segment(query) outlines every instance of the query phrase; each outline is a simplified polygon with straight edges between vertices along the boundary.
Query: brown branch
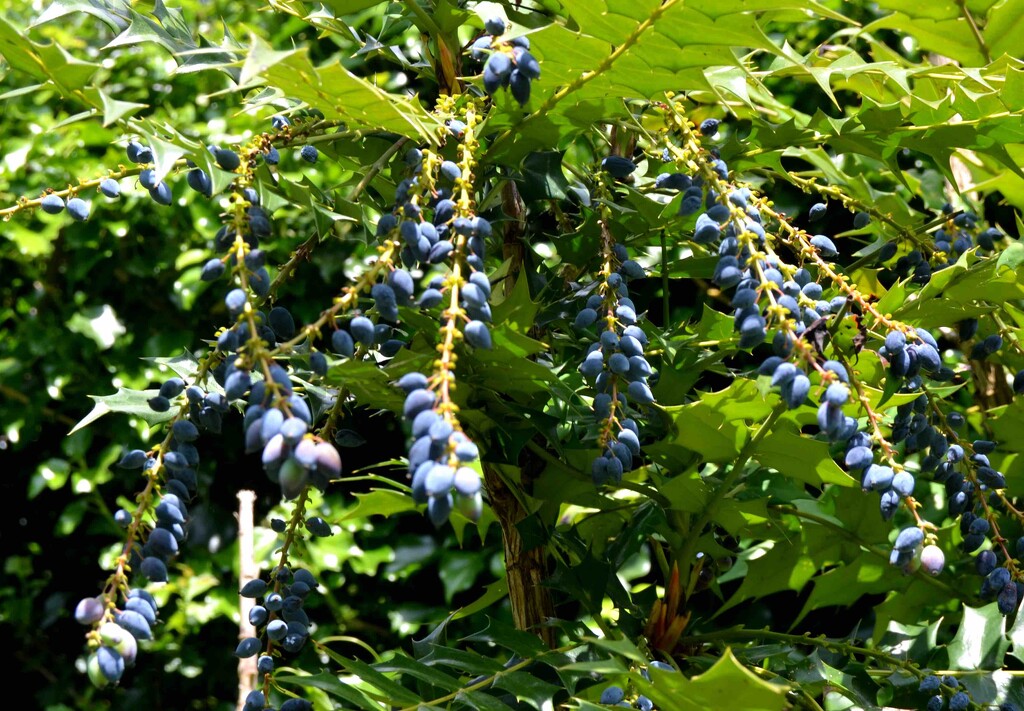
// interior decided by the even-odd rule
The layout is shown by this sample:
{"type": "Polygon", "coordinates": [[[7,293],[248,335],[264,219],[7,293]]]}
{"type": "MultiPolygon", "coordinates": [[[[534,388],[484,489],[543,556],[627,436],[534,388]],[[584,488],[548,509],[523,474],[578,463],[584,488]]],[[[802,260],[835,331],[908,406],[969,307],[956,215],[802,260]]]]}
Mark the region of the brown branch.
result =
{"type": "Polygon", "coordinates": [[[491,506],[502,528],[509,599],[516,628],[537,634],[551,649],[557,646],[554,628],[542,626],[555,613],[549,590],[543,584],[547,568],[543,546],[526,550],[517,525],[527,514],[511,489],[496,469],[484,462],[483,472],[491,506]]]}
{"type": "Polygon", "coordinates": [[[525,206],[514,181],[510,180],[502,187],[502,206],[504,214],[511,219],[504,225],[502,251],[504,260],[509,260],[508,274],[503,283],[503,290],[506,296],[511,293],[516,277],[521,271],[525,256],[525,249],[522,239],[525,223],[525,206]]]}
{"type": "MultiPolygon", "coordinates": [[[[548,570],[543,546],[525,550],[517,525],[527,514],[514,492],[494,467],[484,462],[483,472],[490,503],[502,529],[509,598],[515,624],[517,629],[535,632],[549,647],[554,648],[557,643],[554,628],[542,626],[555,612],[549,589],[542,584],[548,570]]],[[[502,202],[505,215],[510,219],[503,224],[503,257],[511,262],[504,285],[504,293],[510,294],[517,279],[522,277],[525,249],[522,239],[525,223],[525,206],[513,182],[509,181],[502,189],[502,202]]],[[[532,471],[541,464],[536,456],[524,450],[521,460],[522,480],[525,484],[532,477],[532,471]]]]}

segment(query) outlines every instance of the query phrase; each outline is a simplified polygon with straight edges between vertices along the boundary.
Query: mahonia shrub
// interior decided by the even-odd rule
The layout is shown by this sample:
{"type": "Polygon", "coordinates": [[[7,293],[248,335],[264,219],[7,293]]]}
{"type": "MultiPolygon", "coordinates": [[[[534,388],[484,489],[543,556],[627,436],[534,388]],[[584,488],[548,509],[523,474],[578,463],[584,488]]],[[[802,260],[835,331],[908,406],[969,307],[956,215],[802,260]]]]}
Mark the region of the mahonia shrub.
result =
{"type": "MultiPolygon", "coordinates": [[[[1024,66],[1013,54],[1014,2],[854,5],[653,0],[633,2],[269,2],[255,18],[201,3],[145,6],[99,0],[0,19],[11,80],[5,217],[14,277],[4,289],[12,336],[0,372],[10,424],[0,445],[39,456],[28,497],[66,495],[54,541],[80,560],[50,601],[45,624],[85,635],[48,668],[61,687],[32,691],[39,707],[137,708],[171,698],[173,707],[259,710],[428,708],[847,709],[1012,709],[1024,706],[1024,521],[1020,454],[1024,421],[1024,246],[1020,245],[1024,66]],[[41,319],[75,335],[43,347],[41,319]]],[[[39,543],[9,567],[29,590],[28,564],[47,558],[39,543]]],[[[18,608],[19,635],[31,635],[34,614],[18,608]]]]}

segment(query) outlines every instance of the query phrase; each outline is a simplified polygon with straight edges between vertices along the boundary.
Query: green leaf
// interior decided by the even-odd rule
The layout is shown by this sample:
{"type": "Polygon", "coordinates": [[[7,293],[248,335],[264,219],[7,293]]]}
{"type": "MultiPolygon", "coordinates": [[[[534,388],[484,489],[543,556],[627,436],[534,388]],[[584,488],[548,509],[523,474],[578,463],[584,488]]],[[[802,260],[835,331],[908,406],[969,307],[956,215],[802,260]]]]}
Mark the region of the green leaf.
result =
{"type": "Polygon", "coordinates": [[[749,419],[756,420],[765,418],[773,409],[773,405],[762,395],[755,382],[747,379],[737,379],[729,387],[721,391],[702,394],[701,399],[689,405],[666,407],[665,411],[673,420],[676,431],[671,443],[683,446],[700,454],[710,461],[730,461],[737,455],[748,437],[748,428],[744,423],[749,419]]]}
{"type": "Polygon", "coordinates": [[[337,676],[326,671],[322,671],[314,675],[291,675],[278,672],[274,674],[274,681],[286,685],[294,685],[299,693],[305,688],[310,687],[320,689],[328,694],[367,711],[380,711],[380,705],[368,698],[355,687],[340,680],[337,676]]]}
{"type": "MultiPolygon", "coordinates": [[[[934,623],[927,625],[904,624],[891,620],[887,621],[882,634],[876,624],[876,632],[879,648],[892,654],[900,654],[910,658],[926,660],[934,653],[938,646],[938,635],[941,619],[937,619],[934,623]]],[[[911,597],[911,604],[922,605],[923,601],[919,595],[906,595],[911,589],[892,592],[889,596],[889,601],[899,597],[911,597]]],[[[936,590],[922,583],[917,586],[918,590],[929,588],[934,596],[936,590]]]]}
{"type": "MultiPolygon", "coordinates": [[[[902,384],[902,380],[896,378],[886,377],[885,382],[885,387],[884,391],[868,386],[864,388],[870,404],[875,410],[879,410],[883,405],[887,407],[894,407],[914,401],[920,393],[897,393],[902,384]]],[[[954,385],[930,386],[928,391],[938,397],[945,398],[965,386],[966,382],[954,385]]],[[[863,405],[857,408],[859,413],[864,414],[863,405]]]]}
{"type": "Polygon", "coordinates": [[[69,97],[77,90],[81,89],[91,80],[99,65],[75,59],[61,45],[36,43],[29,40],[26,33],[10,24],[4,17],[0,16],[0,54],[12,68],[34,78],[48,80],[61,91],[63,96],[69,97]]]}
{"type": "Polygon", "coordinates": [[[1016,398],[992,418],[992,429],[995,439],[1000,442],[1000,447],[1016,452],[1024,452],[1024,444],[1019,435],[1024,424],[1024,400],[1016,398]]]}
{"type": "Polygon", "coordinates": [[[762,465],[776,470],[785,475],[819,487],[825,484],[834,484],[846,487],[857,487],[860,483],[841,469],[830,456],[828,444],[787,430],[777,429],[767,435],[757,446],[754,456],[762,465]]]}
{"type": "Polygon", "coordinates": [[[177,55],[196,48],[196,44],[191,37],[183,37],[177,33],[172,34],[157,21],[128,8],[131,23],[123,32],[109,42],[103,49],[108,49],[139,44],[155,44],[162,47],[173,55],[177,55]]]}
{"type": "Polygon", "coordinates": [[[664,511],[651,502],[641,504],[633,510],[632,515],[621,531],[609,545],[606,551],[606,557],[621,576],[623,567],[631,559],[640,554],[650,537],[657,531],[667,527],[664,511]]]}
{"type": "Polygon", "coordinates": [[[191,382],[197,374],[199,369],[199,363],[195,356],[187,350],[183,350],[182,354],[172,357],[148,357],[143,360],[165,366],[173,372],[188,382],[191,382]]]}
{"type": "Polygon", "coordinates": [[[994,5],[985,24],[982,35],[989,49],[990,54],[994,59],[1005,53],[1013,57],[1019,56],[1019,41],[1024,31],[1024,0],[1004,0],[994,5]]]}
{"type": "Polygon", "coordinates": [[[409,494],[389,489],[375,489],[368,493],[354,493],[358,504],[346,513],[340,520],[362,519],[377,515],[389,517],[399,513],[417,509],[416,505],[409,494]]]}
{"type": "Polygon", "coordinates": [[[264,83],[276,88],[289,97],[302,101],[322,111],[327,120],[344,120],[349,128],[363,128],[379,131],[388,131],[432,144],[437,142],[441,125],[433,116],[425,111],[419,101],[386,92],[352,73],[338,62],[314,68],[306,50],[275,51],[258,36],[253,35],[239,82],[244,85],[264,83]]]}
{"type": "Polygon", "coordinates": [[[114,346],[118,338],[126,333],[126,329],[124,325],[118,318],[112,307],[108,303],[101,306],[92,306],[74,314],[66,323],[68,330],[86,337],[94,341],[100,350],[106,350],[114,346]]]}
{"type": "Polygon", "coordinates": [[[507,578],[502,578],[485,586],[485,590],[478,599],[458,609],[454,614],[454,619],[461,619],[473,615],[482,610],[490,606],[499,600],[503,600],[507,596],[508,590],[507,578]]]}
{"type": "Polygon", "coordinates": [[[629,116],[625,99],[661,97],[667,87],[686,86],[695,91],[709,91],[723,103],[739,99],[749,101],[748,84],[757,84],[748,73],[720,71],[741,67],[733,47],[746,47],[776,54],[782,52],[743,5],[730,3],[720,12],[712,2],[696,7],[682,1],[666,8],[654,24],[643,24],[662,4],[651,0],[626,4],[615,0],[570,0],[562,4],[580,29],[576,32],[557,22],[531,34],[532,52],[540,60],[544,76],[534,84],[529,108],[535,111],[522,120],[520,107],[504,92],[495,98],[501,112],[491,117],[489,128],[502,131],[489,153],[513,160],[535,150],[543,150],[562,144],[565,139],[592,126],[594,122],[629,116]],[[625,51],[608,56],[631,36],[636,38],[625,51]],[[589,79],[580,84],[581,75],[589,79]]]}
{"type": "Polygon", "coordinates": [[[718,610],[719,614],[749,599],[756,599],[777,592],[788,590],[801,591],[817,571],[818,567],[802,547],[800,540],[791,544],[775,542],[766,553],[760,548],[749,549],[748,573],[736,593],[718,610]]]}
{"type": "Polygon", "coordinates": [[[109,126],[115,124],[127,115],[136,115],[140,109],[148,108],[149,104],[117,100],[102,89],[89,87],[85,92],[89,95],[95,94],[94,102],[102,106],[103,114],[103,126],[109,126]]]}
{"type": "Polygon", "coordinates": [[[438,644],[431,644],[429,653],[419,659],[425,664],[446,666],[465,674],[488,675],[500,672],[504,669],[503,665],[497,661],[473,651],[461,650],[438,644]]]}
{"type": "Polygon", "coordinates": [[[456,695],[456,700],[464,703],[478,711],[512,711],[512,708],[500,700],[482,691],[461,691],[456,695]]]}
{"type": "Polygon", "coordinates": [[[1002,666],[1004,655],[1011,642],[1005,636],[1006,617],[999,612],[997,604],[994,602],[979,608],[974,608],[964,604],[963,615],[960,625],[954,638],[947,647],[950,668],[961,670],[998,669],[1002,666]]]}
{"type": "Polygon", "coordinates": [[[377,0],[325,0],[324,5],[331,10],[334,14],[338,16],[355,14],[378,4],[377,0]]]}
{"type": "Polygon", "coordinates": [[[1018,708],[1024,705],[1024,686],[1021,682],[1019,670],[997,670],[985,673],[966,674],[958,677],[963,687],[968,691],[975,703],[986,704],[1013,704],[1018,708]]]}
{"type": "Polygon", "coordinates": [[[793,621],[792,627],[796,626],[805,616],[814,610],[825,607],[850,605],[866,594],[887,592],[897,586],[902,587],[906,585],[906,581],[894,581],[892,577],[895,570],[880,558],[861,556],[855,560],[827,571],[814,579],[814,587],[803,608],[793,621]]]}
{"type": "Polygon", "coordinates": [[[462,685],[459,679],[400,653],[396,653],[392,658],[374,665],[377,670],[383,672],[401,672],[426,682],[447,692],[459,689],[462,685]]]}
{"type": "Polygon", "coordinates": [[[32,476],[28,486],[28,499],[35,499],[44,489],[57,490],[63,487],[71,473],[71,465],[66,459],[50,458],[45,461],[41,462],[32,476]]]}
{"type": "Polygon", "coordinates": [[[600,649],[606,650],[618,656],[630,659],[641,664],[646,664],[649,660],[647,656],[639,650],[636,646],[629,638],[609,639],[591,637],[587,637],[580,640],[600,649]]]}
{"type": "Polygon", "coordinates": [[[111,412],[122,413],[141,418],[149,424],[153,425],[168,421],[175,416],[174,408],[166,412],[156,412],[150,408],[147,401],[160,393],[158,389],[143,390],[143,391],[120,388],[114,395],[104,396],[89,396],[95,403],[94,408],[69,431],[69,435],[91,424],[103,416],[111,412]]]}
{"type": "MultiPolygon", "coordinates": [[[[922,48],[956,60],[966,65],[975,66],[983,65],[985,61],[980,52],[965,18],[960,17],[953,6],[954,13],[936,15],[928,5],[907,3],[903,0],[882,0],[878,5],[885,9],[897,8],[901,11],[886,15],[864,27],[864,32],[876,33],[884,29],[890,29],[909,34],[919,41],[922,48]]],[[[943,3],[939,6],[944,12],[954,3],[943,3]]]]}
{"type": "Polygon", "coordinates": [[[634,677],[634,682],[641,692],[652,700],[658,708],[664,711],[706,711],[710,709],[742,709],[746,711],[779,711],[791,707],[786,697],[790,687],[784,683],[771,683],[760,678],[741,664],[729,648],[707,672],[689,679],[683,674],[655,669],[649,669],[652,681],[634,677]]]}
{"type": "Polygon", "coordinates": [[[535,657],[547,649],[538,637],[530,633],[516,629],[507,623],[488,616],[488,623],[485,628],[462,639],[461,642],[479,642],[492,643],[505,648],[524,658],[535,657]]]}
{"type": "Polygon", "coordinates": [[[539,200],[564,199],[568,188],[568,182],[562,170],[562,160],[564,152],[555,151],[534,152],[526,157],[523,163],[521,178],[517,183],[521,195],[524,201],[529,202],[539,200]]]}
{"type": "Polygon", "coordinates": [[[612,597],[621,596],[622,586],[610,564],[596,556],[600,551],[592,553],[588,551],[579,562],[573,565],[559,565],[556,571],[547,582],[552,588],[563,591],[580,602],[584,610],[596,615],[600,611],[607,594],[612,597]]]}
{"type": "MultiPolygon", "coordinates": [[[[495,328],[495,337],[504,332],[513,332],[525,335],[533,326],[541,305],[531,297],[529,280],[523,276],[517,278],[509,295],[500,301],[496,300],[493,310],[493,317],[494,323],[499,325],[495,328]]],[[[529,338],[530,346],[522,355],[532,355],[544,350],[544,344],[529,338]]]]}
{"type": "Polygon", "coordinates": [[[726,498],[715,511],[714,522],[732,535],[739,535],[753,526],[764,523],[768,519],[767,502],[763,500],[739,500],[735,498],[726,498]]]}
{"type": "Polygon", "coordinates": [[[344,659],[339,662],[350,673],[356,676],[368,685],[380,691],[392,704],[413,705],[420,703],[419,695],[382,673],[373,667],[361,661],[353,659],[344,659]]]}
{"type": "Polygon", "coordinates": [[[119,31],[127,27],[127,22],[112,9],[84,0],[56,0],[48,3],[46,9],[29,25],[30,29],[65,16],[80,13],[89,14],[101,20],[112,30],[119,31]]]}
{"type": "Polygon", "coordinates": [[[1013,625],[1007,634],[1010,644],[1010,654],[1020,661],[1024,662],[1024,615],[1017,614],[1013,625]]]}
{"type": "Polygon", "coordinates": [[[445,598],[449,606],[455,594],[472,588],[477,577],[484,567],[484,558],[475,552],[450,551],[444,554],[438,567],[438,574],[444,587],[445,598]]]}
{"type": "Polygon", "coordinates": [[[588,674],[598,674],[605,675],[622,674],[627,671],[626,666],[617,658],[613,658],[580,661],[562,665],[557,668],[561,672],[584,672],[588,674]]]}
{"type": "Polygon", "coordinates": [[[148,134],[146,137],[154,155],[154,172],[156,181],[163,181],[175,166],[176,162],[188,152],[181,146],[174,142],[168,141],[158,136],[148,134]]]}
{"type": "Polygon", "coordinates": [[[563,688],[537,678],[528,672],[517,671],[500,674],[495,678],[494,687],[510,692],[520,701],[524,701],[539,711],[547,711],[553,707],[551,699],[563,688]]]}
{"type": "Polygon", "coordinates": [[[997,273],[1001,272],[1004,267],[1016,271],[1019,266],[1024,263],[1024,244],[1015,241],[999,254],[997,261],[997,273]]]}
{"type": "Polygon", "coordinates": [[[1002,92],[1000,92],[1000,98],[1009,111],[1020,111],[1024,106],[1024,71],[1008,67],[1006,71],[1004,87],[1002,92]]]}
{"type": "Polygon", "coordinates": [[[350,391],[358,401],[380,408],[401,412],[404,399],[402,392],[392,384],[392,375],[373,363],[350,359],[331,368],[326,379],[328,384],[344,388],[350,391]]]}
{"type": "Polygon", "coordinates": [[[839,691],[846,698],[861,704],[862,708],[868,708],[875,704],[875,699],[860,692],[858,678],[827,663],[821,658],[821,650],[816,650],[798,665],[794,671],[793,680],[799,683],[802,689],[816,696],[826,691],[839,691]]]}
{"type": "Polygon", "coordinates": [[[711,491],[709,486],[696,470],[690,470],[671,477],[659,486],[660,493],[668,499],[672,509],[694,513],[703,511],[711,491]]]}

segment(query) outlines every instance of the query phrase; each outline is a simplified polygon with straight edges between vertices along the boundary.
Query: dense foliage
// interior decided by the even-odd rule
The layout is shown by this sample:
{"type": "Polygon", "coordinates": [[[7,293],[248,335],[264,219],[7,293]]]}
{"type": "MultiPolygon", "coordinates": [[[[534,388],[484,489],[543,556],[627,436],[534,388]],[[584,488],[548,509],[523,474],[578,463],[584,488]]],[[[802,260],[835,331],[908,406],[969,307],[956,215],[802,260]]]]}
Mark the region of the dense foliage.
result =
{"type": "Polygon", "coordinates": [[[0,454],[9,502],[1,620],[31,705],[43,709],[554,709],[1024,709],[1024,438],[1024,248],[1019,241],[1024,200],[1024,63],[1015,57],[1021,0],[849,3],[784,0],[314,1],[131,3],[121,0],[58,0],[0,16],[4,114],[0,454]]]}

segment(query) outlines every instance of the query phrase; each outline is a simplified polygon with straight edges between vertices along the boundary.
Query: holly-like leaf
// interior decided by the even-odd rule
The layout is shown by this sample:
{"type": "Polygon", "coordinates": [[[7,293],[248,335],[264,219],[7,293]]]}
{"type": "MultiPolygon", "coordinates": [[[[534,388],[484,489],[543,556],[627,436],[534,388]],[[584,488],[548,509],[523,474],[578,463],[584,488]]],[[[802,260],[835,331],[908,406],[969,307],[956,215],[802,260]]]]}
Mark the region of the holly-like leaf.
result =
{"type": "Polygon", "coordinates": [[[963,670],[996,669],[1002,667],[1004,655],[1011,642],[1005,636],[1006,617],[999,612],[997,604],[993,602],[979,608],[975,608],[965,604],[963,608],[963,616],[956,634],[948,646],[949,668],[963,670]]]}
{"type": "Polygon", "coordinates": [[[534,152],[525,158],[522,169],[522,178],[518,183],[520,193],[524,201],[529,202],[539,200],[564,199],[568,188],[568,182],[562,170],[562,161],[563,153],[555,151],[534,152]]]}
{"type": "Polygon", "coordinates": [[[355,493],[357,505],[343,516],[341,520],[364,519],[375,515],[392,516],[399,513],[416,509],[416,505],[409,494],[389,489],[376,489],[368,493],[355,493]]]}
{"type": "Polygon", "coordinates": [[[777,429],[768,434],[757,446],[754,456],[763,465],[777,470],[781,473],[818,487],[828,484],[850,487],[859,486],[859,482],[854,479],[837,465],[830,455],[827,443],[781,429],[777,429]]]}
{"type": "Polygon", "coordinates": [[[666,711],[701,711],[732,708],[748,711],[779,711],[791,707],[786,697],[790,687],[784,683],[772,683],[760,678],[740,663],[731,650],[727,650],[706,673],[691,678],[679,673],[648,668],[652,681],[634,678],[634,683],[657,707],[666,711]]]}
{"type": "Polygon", "coordinates": [[[389,93],[357,76],[337,62],[318,67],[313,66],[306,50],[275,51],[260,38],[253,35],[240,78],[242,85],[265,83],[280,90],[284,94],[318,108],[327,119],[343,120],[352,127],[388,131],[415,138],[426,143],[434,143],[438,140],[439,122],[424,110],[418,101],[389,93]]]}
{"type": "Polygon", "coordinates": [[[141,390],[134,390],[120,387],[116,393],[108,396],[89,396],[95,403],[94,408],[72,428],[68,434],[72,434],[86,427],[108,413],[122,413],[141,418],[149,424],[153,425],[168,421],[175,416],[174,408],[165,412],[156,412],[148,404],[148,400],[159,394],[159,389],[141,390]]]}

